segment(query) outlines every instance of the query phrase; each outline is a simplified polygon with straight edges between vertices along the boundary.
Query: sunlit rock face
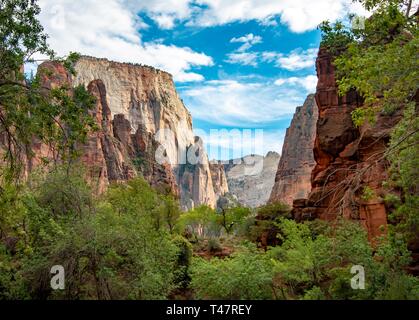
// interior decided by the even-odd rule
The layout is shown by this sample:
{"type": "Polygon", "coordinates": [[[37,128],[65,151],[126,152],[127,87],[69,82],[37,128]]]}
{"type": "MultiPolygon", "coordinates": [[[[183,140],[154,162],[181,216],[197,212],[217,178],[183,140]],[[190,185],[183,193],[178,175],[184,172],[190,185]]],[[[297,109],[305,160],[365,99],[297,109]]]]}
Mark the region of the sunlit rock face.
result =
{"type": "Polygon", "coordinates": [[[309,95],[306,100],[303,106],[297,108],[290,126],[287,130],[283,146],[281,158],[276,175],[275,182],[270,198],[270,202],[281,202],[286,204],[292,206],[294,199],[306,198],[311,190],[311,173],[316,163],[314,159],[313,149],[316,133],[316,128],[318,117],[318,109],[316,104],[314,95],[309,95]]]}
{"type": "Polygon", "coordinates": [[[236,198],[239,203],[250,208],[255,208],[264,205],[268,202],[275,179],[275,174],[277,170],[280,156],[277,152],[269,152],[266,156],[254,155],[247,156],[242,159],[231,160],[230,164],[226,164],[225,167],[228,184],[229,193],[236,198]]]}
{"type": "Polygon", "coordinates": [[[224,165],[215,161],[211,161],[210,164],[210,168],[214,190],[217,199],[223,196],[229,192],[229,190],[227,178],[224,165]]]}
{"type": "Polygon", "coordinates": [[[197,141],[193,133],[191,116],[178,95],[171,74],[146,66],[114,62],[90,57],[82,57],[75,65],[76,76],[71,76],[59,64],[47,62],[39,67],[49,70],[44,78],[44,82],[50,86],[61,85],[68,82],[71,86],[84,85],[96,99],[96,106],[90,113],[96,120],[99,130],[91,134],[86,145],[82,147],[83,151],[82,161],[89,166],[89,174],[100,190],[104,190],[109,182],[120,182],[141,175],[153,186],[164,191],[169,191],[180,197],[183,208],[187,209],[203,204],[215,207],[216,201],[208,159],[203,146],[198,147],[200,162],[191,169],[191,165],[187,162],[187,153],[190,148],[195,146],[197,141]]]}

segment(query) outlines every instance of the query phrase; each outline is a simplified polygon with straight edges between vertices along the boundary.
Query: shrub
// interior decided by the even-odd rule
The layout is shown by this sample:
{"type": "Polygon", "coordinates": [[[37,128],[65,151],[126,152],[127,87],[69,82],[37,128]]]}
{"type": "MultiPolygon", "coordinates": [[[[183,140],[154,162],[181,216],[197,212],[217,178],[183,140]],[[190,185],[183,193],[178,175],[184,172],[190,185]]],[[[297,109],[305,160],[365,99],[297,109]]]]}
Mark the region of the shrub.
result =
{"type": "Polygon", "coordinates": [[[187,288],[189,284],[190,280],[189,270],[192,260],[192,246],[189,241],[180,235],[175,235],[172,241],[178,249],[176,264],[175,271],[175,277],[174,282],[178,288],[187,288]]]}
{"type": "Polygon", "coordinates": [[[212,253],[218,252],[222,250],[222,248],[220,242],[215,238],[211,238],[208,240],[207,249],[208,251],[212,253]]]}
{"type": "Polygon", "coordinates": [[[217,223],[217,215],[215,211],[211,208],[207,206],[201,206],[181,215],[178,220],[176,228],[179,232],[188,234],[196,240],[200,238],[219,236],[221,231],[221,227],[217,223]]]}
{"type": "Polygon", "coordinates": [[[244,247],[230,257],[223,259],[214,258],[209,261],[199,258],[194,258],[191,271],[192,280],[191,287],[199,299],[269,299],[273,299],[272,278],[272,263],[263,252],[260,252],[254,245],[249,245],[244,247]]]}
{"type": "Polygon", "coordinates": [[[249,236],[250,241],[259,242],[264,246],[272,245],[276,245],[279,243],[277,235],[280,230],[277,225],[281,218],[291,218],[290,208],[286,205],[279,202],[277,203],[268,204],[257,209],[257,215],[255,219],[256,220],[254,226],[250,228],[248,237],[249,236]]]}
{"type": "MultiPolygon", "coordinates": [[[[185,265],[188,253],[186,247],[178,246],[180,240],[172,241],[167,228],[159,227],[155,217],[162,213],[161,199],[141,177],[123,186],[113,186],[107,195],[93,207],[83,207],[83,214],[69,215],[57,215],[55,202],[51,203],[44,201],[50,193],[50,184],[41,183],[32,196],[27,195],[28,213],[28,223],[33,244],[33,252],[24,257],[20,274],[25,278],[31,298],[44,299],[50,298],[69,299],[165,299],[176,286],[177,277],[185,265]],[[54,265],[62,265],[66,272],[66,290],[52,292],[49,286],[49,270],[54,265]]],[[[69,196],[76,195],[75,200],[83,189],[76,178],[68,180],[54,180],[55,189],[74,190],[69,196]],[[59,181],[66,185],[61,187],[59,181]]]]}

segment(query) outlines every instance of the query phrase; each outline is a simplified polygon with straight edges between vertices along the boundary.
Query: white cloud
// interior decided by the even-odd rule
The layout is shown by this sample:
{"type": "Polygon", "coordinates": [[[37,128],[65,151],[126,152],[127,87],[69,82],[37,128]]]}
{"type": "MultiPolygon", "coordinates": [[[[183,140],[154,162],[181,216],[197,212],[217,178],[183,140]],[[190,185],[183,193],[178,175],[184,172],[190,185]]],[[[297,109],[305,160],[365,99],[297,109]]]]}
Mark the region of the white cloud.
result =
{"type": "Polygon", "coordinates": [[[175,20],[172,15],[159,14],[158,15],[154,15],[154,19],[161,29],[172,29],[175,25],[175,20]]]}
{"type": "Polygon", "coordinates": [[[275,16],[284,24],[288,25],[291,31],[296,32],[303,32],[314,29],[324,20],[329,20],[333,21],[344,16],[349,12],[362,13],[366,13],[362,9],[359,4],[354,4],[349,0],[318,0],[314,1],[300,0],[220,0],[216,1],[212,0],[196,0],[196,3],[201,5],[205,8],[196,14],[192,20],[187,23],[191,25],[208,26],[221,25],[238,21],[242,22],[252,20],[258,20],[265,24],[268,20],[272,25],[275,16]]]}
{"type": "Polygon", "coordinates": [[[259,53],[253,52],[247,52],[248,49],[257,44],[262,43],[262,37],[252,34],[254,33],[250,33],[246,35],[238,38],[235,37],[230,40],[230,43],[242,43],[242,45],[236,50],[231,53],[227,54],[227,58],[225,62],[233,64],[238,64],[252,66],[257,67],[259,58],[259,53]]]}
{"type": "Polygon", "coordinates": [[[262,38],[260,36],[256,36],[251,33],[244,36],[237,38],[235,38],[235,37],[230,40],[231,43],[249,43],[253,45],[254,44],[260,43],[262,42],[262,38]]]}
{"type": "Polygon", "coordinates": [[[317,76],[311,75],[304,77],[298,77],[282,78],[278,79],[273,83],[278,86],[291,85],[293,86],[296,85],[303,87],[306,91],[311,92],[315,92],[318,80],[317,76]]]}
{"type": "Polygon", "coordinates": [[[263,52],[261,59],[267,62],[273,62],[279,67],[291,71],[299,70],[309,68],[315,65],[315,61],[319,50],[315,48],[311,48],[306,50],[298,49],[292,51],[288,54],[285,54],[273,52],[263,52]]]}
{"type": "Polygon", "coordinates": [[[236,53],[234,52],[227,55],[227,60],[224,61],[232,64],[236,64],[247,65],[256,67],[258,64],[258,55],[257,53],[249,52],[242,52],[236,53]]]}
{"type": "Polygon", "coordinates": [[[244,36],[237,38],[233,38],[229,41],[232,43],[244,43],[235,51],[242,52],[243,52],[249,49],[253,46],[257,44],[262,43],[262,37],[253,35],[252,33],[251,33],[244,36]]]}
{"type": "Polygon", "coordinates": [[[152,19],[163,29],[171,29],[178,23],[186,22],[187,25],[198,26],[210,26],[221,25],[233,22],[243,22],[253,20],[258,20],[262,25],[271,26],[276,25],[280,22],[289,26],[290,30],[294,32],[302,32],[316,28],[318,24],[325,20],[329,20],[333,21],[344,16],[349,12],[361,14],[367,14],[359,3],[354,3],[350,0],[318,0],[314,1],[300,0],[119,0],[124,2],[125,7],[138,11],[144,12],[152,19]]]}
{"type": "MultiPolygon", "coordinates": [[[[76,51],[82,54],[100,57],[105,57],[117,61],[138,63],[150,65],[172,73],[175,80],[180,82],[189,81],[203,81],[203,76],[190,70],[196,66],[210,66],[214,64],[211,58],[203,53],[195,52],[189,48],[164,45],[156,42],[142,42],[140,34],[138,30],[147,26],[138,17],[131,6],[126,6],[126,2],[119,0],[109,0],[105,1],[93,0],[86,0],[81,4],[75,1],[67,0],[40,0],[41,12],[40,19],[46,31],[50,36],[49,42],[52,48],[60,55],[65,55],[72,51],[76,51]]],[[[155,6],[156,10],[163,10],[165,1],[151,1],[155,6]]],[[[161,23],[168,26],[171,22],[162,18],[161,23]]],[[[177,11],[181,11],[178,6],[177,11]]]]}
{"type": "Polygon", "coordinates": [[[298,70],[308,68],[314,66],[318,51],[318,49],[310,49],[303,51],[297,50],[293,51],[288,55],[278,57],[277,65],[285,69],[293,71],[294,70],[298,70]]]}
{"type": "Polygon", "coordinates": [[[250,51],[246,52],[236,51],[227,55],[228,59],[225,62],[236,64],[256,66],[261,62],[274,63],[278,67],[290,71],[295,71],[310,68],[315,65],[318,49],[312,48],[305,50],[298,48],[287,54],[269,51],[261,52],[254,52],[250,51]]]}
{"type": "Polygon", "coordinates": [[[296,106],[302,105],[307,95],[312,92],[310,84],[310,77],[308,80],[297,82],[292,81],[279,86],[270,81],[260,82],[241,82],[237,80],[225,80],[207,81],[195,86],[181,88],[180,92],[188,109],[191,111],[192,115],[195,120],[201,120],[212,123],[216,126],[220,125],[253,128],[289,117],[294,113],[296,106]]]}
{"type": "Polygon", "coordinates": [[[194,11],[193,7],[191,5],[193,0],[123,0],[124,5],[132,10],[136,12],[144,12],[148,14],[150,18],[156,22],[160,28],[165,29],[172,29],[177,21],[185,20],[191,16],[194,11]]]}

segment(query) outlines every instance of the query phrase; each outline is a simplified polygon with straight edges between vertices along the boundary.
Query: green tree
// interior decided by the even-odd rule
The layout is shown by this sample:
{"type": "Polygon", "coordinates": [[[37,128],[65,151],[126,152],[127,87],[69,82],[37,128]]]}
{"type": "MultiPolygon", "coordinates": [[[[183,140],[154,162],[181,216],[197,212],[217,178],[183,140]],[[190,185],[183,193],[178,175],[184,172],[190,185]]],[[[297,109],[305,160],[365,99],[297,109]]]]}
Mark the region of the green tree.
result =
{"type": "Polygon", "coordinates": [[[256,216],[254,225],[250,228],[249,235],[251,241],[260,242],[264,245],[273,245],[278,244],[278,239],[277,235],[280,231],[278,227],[278,222],[283,218],[291,218],[291,209],[286,205],[279,202],[275,203],[271,203],[264,206],[258,208],[256,216]]]}
{"type": "Polygon", "coordinates": [[[230,257],[223,259],[215,258],[209,261],[199,258],[194,258],[191,270],[191,287],[199,299],[224,299],[228,300],[251,299],[272,299],[275,295],[272,285],[272,272],[273,268],[271,261],[264,253],[260,251],[252,244],[247,245],[230,257]]]}
{"type": "Polygon", "coordinates": [[[196,240],[200,238],[215,236],[220,235],[220,228],[217,222],[218,217],[214,209],[204,205],[202,205],[186,213],[181,214],[178,220],[177,224],[177,228],[181,233],[185,233],[191,236],[196,240]]]}
{"type": "Polygon", "coordinates": [[[235,207],[221,209],[218,215],[217,221],[220,226],[224,229],[227,234],[231,234],[233,231],[238,229],[245,222],[246,218],[250,216],[251,210],[248,208],[240,206],[235,207]]]}
{"type": "Polygon", "coordinates": [[[389,220],[396,226],[389,231],[394,232],[396,237],[401,237],[407,242],[417,241],[419,233],[419,192],[418,188],[419,174],[419,160],[417,156],[419,153],[419,120],[415,105],[411,103],[406,108],[402,119],[393,131],[389,147],[388,158],[391,164],[389,172],[391,177],[385,185],[389,192],[386,198],[387,203],[394,208],[389,220]],[[393,190],[399,190],[395,193],[393,190]]]}
{"type": "Polygon", "coordinates": [[[419,54],[419,33],[417,13],[413,12],[413,1],[389,0],[358,0],[367,9],[373,11],[372,16],[366,20],[364,29],[352,30],[341,26],[337,27],[322,28],[325,47],[339,49],[334,61],[337,73],[337,81],[341,96],[355,89],[364,99],[364,105],[352,112],[354,126],[361,127],[368,121],[373,130],[378,116],[392,116],[393,128],[389,145],[383,153],[376,156],[380,161],[385,159],[389,161],[389,179],[383,183],[387,193],[385,199],[391,212],[389,219],[393,224],[389,226],[388,241],[400,258],[399,241],[417,243],[419,226],[418,195],[418,132],[419,54]],[[343,27],[346,41],[343,49],[341,42],[337,40],[342,33],[343,27]]]}
{"type": "Polygon", "coordinates": [[[32,185],[32,190],[25,197],[27,211],[26,220],[26,230],[31,248],[20,259],[21,267],[17,274],[23,278],[28,292],[34,299],[164,299],[178,286],[187,280],[187,274],[189,249],[172,238],[166,228],[156,228],[155,212],[161,209],[160,197],[153,198],[149,196],[156,195],[152,189],[143,179],[133,180],[126,186],[115,186],[100,200],[93,201],[91,191],[81,182],[83,178],[82,173],[69,176],[65,173],[50,174],[41,183],[32,185]],[[50,275],[49,271],[52,265],[62,265],[66,271],[66,289],[62,292],[51,291],[49,284],[50,275]],[[144,206],[140,205],[142,195],[148,195],[150,200],[144,206]],[[56,201],[51,200],[51,191],[55,189],[56,201]],[[132,188],[132,192],[120,192],[126,188],[132,188]]]}
{"type": "Polygon", "coordinates": [[[171,234],[172,232],[173,234],[177,221],[181,214],[180,206],[178,201],[171,195],[170,194],[165,196],[161,196],[162,200],[163,200],[162,207],[162,211],[163,219],[171,234]]]}
{"type": "MultiPolygon", "coordinates": [[[[34,0],[5,0],[0,2],[0,136],[0,152],[2,169],[0,173],[3,180],[7,180],[19,178],[25,160],[33,156],[32,144],[35,139],[44,143],[57,151],[60,158],[67,158],[73,156],[75,152],[74,146],[77,141],[84,141],[88,132],[93,126],[92,120],[87,114],[88,109],[92,107],[94,100],[83,87],[78,87],[70,94],[70,88],[63,87],[52,89],[44,87],[41,80],[41,75],[37,74],[33,79],[25,79],[23,72],[23,66],[27,63],[33,62],[35,55],[45,55],[55,59],[47,44],[47,37],[37,17],[41,10],[34,0]]],[[[78,58],[78,54],[71,54],[65,59],[56,59],[65,65],[70,72],[74,72],[73,65],[78,58]]]]}
{"type": "Polygon", "coordinates": [[[417,18],[409,14],[411,7],[404,1],[367,1],[360,1],[367,9],[374,9],[374,14],[365,21],[365,28],[352,30],[339,22],[332,26],[326,21],[320,27],[322,31],[322,46],[337,52],[334,62],[336,66],[339,89],[341,96],[354,89],[364,98],[364,105],[353,112],[353,119],[356,126],[360,126],[367,120],[373,123],[377,113],[382,112],[391,113],[406,106],[406,104],[413,100],[418,89],[418,35],[417,18]]]}
{"type": "Polygon", "coordinates": [[[405,268],[410,260],[410,255],[403,241],[394,242],[394,239],[382,239],[374,250],[369,242],[366,231],[357,223],[343,220],[332,223],[320,224],[316,221],[301,224],[291,220],[283,219],[279,225],[280,231],[281,245],[270,249],[267,254],[274,260],[274,286],[282,299],[409,299],[416,299],[418,292],[418,279],[405,273],[405,268]],[[351,268],[355,265],[359,265],[365,268],[365,290],[352,290],[351,285],[351,268]]]}

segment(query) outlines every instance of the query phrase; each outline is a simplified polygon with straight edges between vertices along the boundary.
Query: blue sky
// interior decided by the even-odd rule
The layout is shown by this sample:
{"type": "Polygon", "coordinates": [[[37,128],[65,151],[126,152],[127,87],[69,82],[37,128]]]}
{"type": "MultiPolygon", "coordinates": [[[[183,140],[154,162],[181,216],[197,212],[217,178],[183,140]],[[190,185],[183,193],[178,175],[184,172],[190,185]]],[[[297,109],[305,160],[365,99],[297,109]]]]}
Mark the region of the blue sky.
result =
{"type": "MultiPolygon", "coordinates": [[[[194,119],[194,127],[204,138],[207,148],[221,145],[231,153],[222,157],[240,156],[239,146],[207,135],[211,129],[259,129],[263,129],[263,143],[259,143],[255,153],[265,153],[269,151],[281,151],[284,135],[296,107],[302,105],[307,95],[314,92],[317,80],[315,76],[315,59],[321,36],[315,27],[322,21],[328,19],[332,21],[342,18],[350,11],[361,13],[360,7],[349,0],[238,0],[86,0],[81,3],[68,0],[39,0],[42,10],[41,21],[50,37],[49,43],[61,56],[73,51],[123,62],[135,62],[150,65],[172,73],[179,93],[194,119]]],[[[221,158],[219,154],[210,151],[210,158],[221,158]]],[[[242,153],[249,152],[248,148],[242,153]]]]}
{"type": "MultiPolygon", "coordinates": [[[[198,83],[177,83],[177,88],[186,105],[193,115],[194,127],[205,130],[208,134],[210,129],[264,129],[263,153],[273,150],[280,153],[285,130],[289,125],[295,108],[303,103],[308,93],[314,92],[316,83],[314,62],[321,35],[315,30],[298,34],[290,32],[288,28],[280,24],[273,26],[265,26],[256,21],[242,23],[238,22],[207,28],[193,28],[185,26],[179,26],[169,33],[155,27],[143,35],[147,37],[159,36],[178,46],[187,46],[212,57],[214,65],[197,69],[200,74],[204,76],[205,81],[198,83]],[[291,59],[288,63],[279,64],[280,57],[291,59]],[[293,64],[292,55],[298,63],[293,64]],[[244,112],[236,114],[236,109],[244,112]],[[291,83],[289,79],[298,79],[291,83]]],[[[213,143],[212,139],[207,136],[204,142],[213,143]]],[[[220,158],[218,154],[210,154],[210,158],[220,158]]],[[[229,158],[235,157],[230,154],[229,158]]]]}

